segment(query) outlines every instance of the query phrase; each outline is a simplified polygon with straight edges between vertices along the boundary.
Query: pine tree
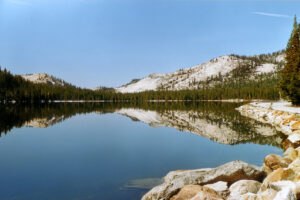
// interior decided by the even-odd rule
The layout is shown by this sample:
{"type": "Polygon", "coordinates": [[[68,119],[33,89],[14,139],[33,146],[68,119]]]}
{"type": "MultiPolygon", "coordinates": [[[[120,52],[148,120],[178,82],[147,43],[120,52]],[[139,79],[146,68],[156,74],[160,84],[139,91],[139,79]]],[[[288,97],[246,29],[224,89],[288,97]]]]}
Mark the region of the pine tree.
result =
{"type": "Polygon", "coordinates": [[[280,85],[282,97],[289,99],[294,105],[300,105],[300,51],[300,43],[299,39],[300,33],[300,27],[297,23],[296,17],[295,15],[294,21],[293,30],[290,38],[287,45],[286,52],[286,56],[285,58],[286,62],[284,68],[281,72],[281,80],[280,85]]]}

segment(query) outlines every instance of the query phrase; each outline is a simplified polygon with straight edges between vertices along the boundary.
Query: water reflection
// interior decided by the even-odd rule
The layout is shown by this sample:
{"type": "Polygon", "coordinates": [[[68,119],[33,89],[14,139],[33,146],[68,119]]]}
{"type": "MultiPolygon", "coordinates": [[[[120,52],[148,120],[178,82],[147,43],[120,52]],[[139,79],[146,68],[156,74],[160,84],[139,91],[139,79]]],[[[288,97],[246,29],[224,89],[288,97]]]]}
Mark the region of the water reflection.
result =
{"type": "Polygon", "coordinates": [[[146,178],[142,179],[137,179],[131,180],[124,185],[121,189],[124,190],[133,190],[140,189],[149,190],[156,186],[161,184],[163,183],[163,179],[161,178],[146,178]]]}
{"type": "Polygon", "coordinates": [[[189,132],[203,136],[213,141],[220,143],[233,145],[243,143],[249,143],[266,144],[280,147],[284,136],[268,125],[251,120],[242,116],[234,109],[241,104],[235,103],[203,102],[192,103],[190,102],[180,103],[152,103],[138,104],[120,103],[116,104],[110,103],[66,103],[30,105],[0,105],[0,136],[7,133],[15,127],[20,127],[25,126],[43,128],[59,123],[75,115],[79,114],[98,113],[96,114],[117,113],[129,117],[133,120],[143,122],[153,127],[169,127],[177,129],[184,132],[189,132]]]}

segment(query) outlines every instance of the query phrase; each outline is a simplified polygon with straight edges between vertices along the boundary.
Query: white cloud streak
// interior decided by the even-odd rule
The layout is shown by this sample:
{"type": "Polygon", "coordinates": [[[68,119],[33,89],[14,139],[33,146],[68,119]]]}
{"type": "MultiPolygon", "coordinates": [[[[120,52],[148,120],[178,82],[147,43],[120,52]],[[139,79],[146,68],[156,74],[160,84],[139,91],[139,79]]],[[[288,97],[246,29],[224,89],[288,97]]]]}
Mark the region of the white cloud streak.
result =
{"type": "Polygon", "coordinates": [[[260,15],[272,17],[276,17],[287,18],[291,18],[291,16],[287,15],[280,14],[274,13],[260,12],[254,12],[251,14],[260,15]]]}

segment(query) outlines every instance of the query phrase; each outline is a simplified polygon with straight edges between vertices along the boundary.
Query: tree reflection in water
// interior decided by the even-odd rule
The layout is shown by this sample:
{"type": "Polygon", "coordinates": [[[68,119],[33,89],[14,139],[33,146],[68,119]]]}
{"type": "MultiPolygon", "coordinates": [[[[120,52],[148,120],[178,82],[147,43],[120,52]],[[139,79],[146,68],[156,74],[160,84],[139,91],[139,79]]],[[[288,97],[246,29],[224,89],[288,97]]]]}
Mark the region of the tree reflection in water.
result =
{"type": "Polygon", "coordinates": [[[12,128],[26,126],[44,128],[61,122],[75,115],[80,114],[96,113],[100,114],[111,113],[117,113],[127,116],[136,121],[141,121],[153,126],[163,126],[175,128],[182,131],[201,135],[217,142],[232,145],[243,143],[248,143],[265,144],[280,147],[284,136],[269,125],[260,123],[241,116],[239,112],[234,109],[242,104],[238,103],[204,102],[170,102],[166,103],[160,102],[151,102],[146,103],[60,103],[38,104],[0,104],[0,136],[8,133],[12,128]]]}

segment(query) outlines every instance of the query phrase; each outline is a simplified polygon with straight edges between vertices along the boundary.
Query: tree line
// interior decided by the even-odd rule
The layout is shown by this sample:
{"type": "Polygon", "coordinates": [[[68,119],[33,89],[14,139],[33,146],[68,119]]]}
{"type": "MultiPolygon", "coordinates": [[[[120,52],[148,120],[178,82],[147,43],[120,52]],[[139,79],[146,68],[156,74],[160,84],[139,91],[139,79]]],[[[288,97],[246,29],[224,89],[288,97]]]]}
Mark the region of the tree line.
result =
{"type": "Polygon", "coordinates": [[[229,79],[223,82],[218,83],[212,87],[204,84],[196,89],[190,90],[179,90],[173,91],[167,90],[151,91],[147,91],[136,93],[119,93],[112,90],[99,90],[95,91],[90,89],[85,89],[68,84],[62,86],[46,84],[47,83],[33,83],[24,79],[20,76],[11,74],[9,71],[0,69],[0,101],[4,101],[8,102],[12,101],[21,102],[33,102],[61,100],[80,100],[101,101],[99,100],[116,102],[125,101],[130,101],[134,102],[139,101],[153,101],[160,100],[167,101],[176,100],[181,101],[211,100],[234,99],[260,99],[275,100],[279,99],[279,89],[275,85],[278,80],[278,76],[265,76],[263,75],[255,79],[229,79]]]}

